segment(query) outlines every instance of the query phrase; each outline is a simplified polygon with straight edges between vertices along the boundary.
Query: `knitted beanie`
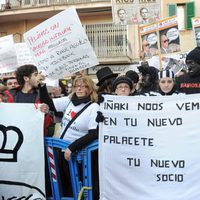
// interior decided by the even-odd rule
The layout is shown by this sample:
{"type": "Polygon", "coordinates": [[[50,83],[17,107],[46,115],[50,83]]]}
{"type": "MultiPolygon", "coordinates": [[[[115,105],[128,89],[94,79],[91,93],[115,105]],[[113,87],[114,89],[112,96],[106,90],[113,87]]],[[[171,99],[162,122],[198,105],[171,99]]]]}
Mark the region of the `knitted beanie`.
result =
{"type": "Polygon", "coordinates": [[[174,79],[174,72],[171,70],[162,70],[164,71],[159,71],[158,74],[158,79],[169,77],[169,78],[174,79]]]}
{"type": "Polygon", "coordinates": [[[132,80],[129,78],[125,76],[121,76],[117,78],[116,78],[113,83],[113,91],[115,91],[117,87],[117,85],[122,84],[120,83],[125,83],[129,85],[131,90],[133,87],[132,80]]]}

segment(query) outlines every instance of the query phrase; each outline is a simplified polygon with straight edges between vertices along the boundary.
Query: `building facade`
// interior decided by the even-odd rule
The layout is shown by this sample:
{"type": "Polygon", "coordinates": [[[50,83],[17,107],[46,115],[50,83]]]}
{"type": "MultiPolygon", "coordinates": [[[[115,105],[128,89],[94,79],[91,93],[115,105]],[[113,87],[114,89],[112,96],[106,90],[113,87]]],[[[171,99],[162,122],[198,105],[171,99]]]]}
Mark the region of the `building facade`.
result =
{"type": "MultiPolygon", "coordinates": [[[[109,0],[7,0],[1,5],[0,16],[0,37],[7,35],[13,34],[15,42],[23,42],[23,33],[24,33],[40,23],[63,10],[73,6],[75,7],[87,34],[101,65],[111,65],[113,67],[126,64],[127,66],[132,64],[139,59],[139,51],[140,49],[138,39],[138,25],[134,25],[122,26],[113,24],[112,15],[112,2],[109,0]]],[[[174,15],[179,16],[181,29],[180,33],[181,45],[181,51],[187,51],[193,49],[196,45],[193,32],[191,28],[191,17],[200,16],[200,3],[198,0],[194,1],[188,0],[161,0],[161,18],[165,18],[174,15]]]]}

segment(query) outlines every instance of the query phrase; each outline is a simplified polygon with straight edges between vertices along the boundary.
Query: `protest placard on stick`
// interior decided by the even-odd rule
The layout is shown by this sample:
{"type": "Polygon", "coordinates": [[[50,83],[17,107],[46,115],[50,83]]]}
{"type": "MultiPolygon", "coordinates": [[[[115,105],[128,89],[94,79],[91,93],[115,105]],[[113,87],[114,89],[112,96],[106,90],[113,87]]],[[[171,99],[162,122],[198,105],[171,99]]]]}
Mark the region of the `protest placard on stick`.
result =
{"type": "Polygon", "coordinates": [[[40,24],[35,27],[24,34],[24,38],[27,45],[30,49],[33,56],[38,67],[47,77],[52,79],[63,78],[74,73],[87,68],[97,65],[98,61],[80,21],[75,8],[70,8],[61,12],[40,24]]]}

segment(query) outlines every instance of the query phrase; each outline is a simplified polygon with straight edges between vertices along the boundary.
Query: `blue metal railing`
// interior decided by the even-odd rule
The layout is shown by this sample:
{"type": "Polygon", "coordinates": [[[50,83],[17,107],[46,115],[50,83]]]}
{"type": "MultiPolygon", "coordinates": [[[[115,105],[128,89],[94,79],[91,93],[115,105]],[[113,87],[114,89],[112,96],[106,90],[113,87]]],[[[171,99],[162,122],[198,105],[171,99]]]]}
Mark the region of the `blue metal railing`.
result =
{"type": "MultiPolygon", "coordinates": [[[[64,150],[68,147],[69,143],[69,142],[56,138],[47,138],[49,137],[45,138],[45,145],[46,149],[48,166],[49,170],[50,178],[52,193],[52,197],[49,197],[48,200],[54,199],[55,200],[78,200],[79,196],[79,194],[83,186],[87,188],[92,188],[92,167],[91,163],[92,159],[92,152],[97,149],[98,149],[98,141],[95,141],[80,151],[75,154],[73,154],[70,161],[69,162],[69,166],[72,185],[72,188],[74,196],[72,197],[64,197],[62,194],[60,177],[58,164],[56,156],[56,149],[64,150]],[[80,175],[78,171],[78,163],[82,163],[82,177],[80,177],[80,175]]],[[[83,194],[84,200],[93,200],[92,194],[92,190],[84,190],[83,194]]]]}

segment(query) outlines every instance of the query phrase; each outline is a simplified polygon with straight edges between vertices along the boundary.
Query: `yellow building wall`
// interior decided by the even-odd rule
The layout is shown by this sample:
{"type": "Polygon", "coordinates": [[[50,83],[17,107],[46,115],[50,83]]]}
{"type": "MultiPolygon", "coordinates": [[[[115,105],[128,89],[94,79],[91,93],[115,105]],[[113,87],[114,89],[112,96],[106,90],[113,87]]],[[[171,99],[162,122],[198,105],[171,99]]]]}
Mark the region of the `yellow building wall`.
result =
{"type": "MultiPolygon", "coordinates": [[[[13,34],[20,33],[22,36],[24,32],[25,32],[29,30],[45,20],[46,19],[42,19],[38,20],[26,20],[22,21],[10,22],[0,23],[0,33],[3,37],[4,33],[10,34],[13,34]]],[[[80,19],[83,25],[85,24],[112,23],[112,13],[110,12],[106,12],[103,15],[98,13],[93,12],[88,14],[82,14],[84,13],[79,14],[80,19]]],[[[180,35],[181,49],[183,51],[188,51],[192,49],[196,46],[196,44],[193,31],[191,30],[180,31],[180,35]]],[[[138,40],[138,36],[137,25],[134,25],[129,27],[129,32],[128,30],[129,37],[128,37],[132,47],[133,47],[132,52],[132,56],[133,58],[138,57],[139,47],[138,40]]],[[[184,3],[191,2],[191,0],[161,0],[161,17],[164,18],[168,17],[168,4],[171,3],[184,3]]],[[[199,0],[195,0],[195,15],[196,17],[200,16],[200,2],[199,0]]],[[[15,42],[19,42],[19,38],[14,36],[15,40],[15,42]]]]}
{"type": "MultiPolygon", "coordinates": [[[[193,30],[183,30],[185,31],[180,31],[180,35],[181,51],[188,51],[196,47],[196,43],[194,34],[193,30]]],[[[193,2],[193,0],[163,0],[162,7],[162,18],[164,18],[168,17],[168,4],[183,4],[189,2],[193,2]]],[[[195,0],[195,17],[200,17],[200,2],[199,0],[195,0]]]]}
{"type": "Polygon", "coordinates": [[[80,15],[79,17],[83,25],[84,24],[93,24],[108,23],[112,23],[112,13],[105,13],[107,14],[99,15],[92,15],[82,16],[80,15]]]}
{"type": "MultiPolygon", "coordinates": [[[[13,34],[20,33],[18,34],[24,35],[22,34],[29,30],[46,20],[47,19],[40,19],[38,20],[25,20],[21,21],[11,22],[0,23],[0,36],[8,35],[13,34]]],[[[103,15],[95,15],[79,16],[82,24],[87,24],[108,23],[112,23],[112,15],[111,13],[107,13],[103,15]]],[[[15,42],[20,42],[16,40],[15,40],[15,42]]]]}

